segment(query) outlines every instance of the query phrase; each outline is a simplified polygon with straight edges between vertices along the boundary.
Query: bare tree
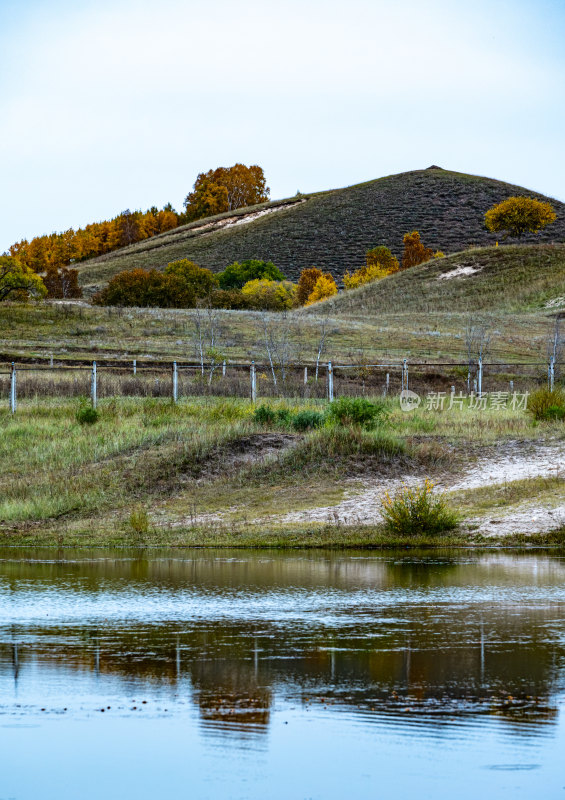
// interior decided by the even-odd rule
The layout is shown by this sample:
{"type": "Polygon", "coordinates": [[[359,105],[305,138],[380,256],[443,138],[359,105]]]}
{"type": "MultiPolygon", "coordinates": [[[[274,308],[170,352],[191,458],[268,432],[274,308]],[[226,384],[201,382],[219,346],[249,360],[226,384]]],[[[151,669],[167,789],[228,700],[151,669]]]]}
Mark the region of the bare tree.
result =
{"type": "Polygon", "coordinates": [[[559,362],[562,358],[565,345],[565,335],[562,331],[561,326],[562,317],[565,316],[564,312],[558,312],[555,316],[554,322],[550,328],[548,339],[548,355],[549,359],[553,359],[554,367],[554,373],[557,378],[558,375],[559,362]]]}
{"type": "Polygon", "coordinates": [[[471,373],[476,371],[479,360],[484,361],[489,351],[492,333],[490,329],[490,325],[487,319],[476,318],[469,316],[465,330],[465,344],[468,368],[467,383],[467,391],[470,392],[471,373]]]}
{"type": "Polygon", "coordinates": [[[197,306],[194,317],[194,323],[196,346],[198,357],[200,362],[202,377],[205,372],[205,364],[208,371],[208,385],[211,385],[215,370],[222,364],[225,357],[219,348],[223,333],[221,325],[221,316],[219,311],[209,305],[205,307],[197,306]]]}
{"type": "Polygon", "coordinates": [[[326,341],[329,337],[328,327],[328,311],[327,309],[322,312],[317,350],[316,359],[315,378],[318,382],[319,368],[320,361],[326,346],[326,341]]]}
{"type": "Polygon", "coordinates": [[[285,383],[290,362],[292,349],[290,315],[286,312],[274,314],[262,311],[261,318],[265,347],[273,379],[273,384],[277,388],[277,371],[279,372],[282,383],[285,383]]]}

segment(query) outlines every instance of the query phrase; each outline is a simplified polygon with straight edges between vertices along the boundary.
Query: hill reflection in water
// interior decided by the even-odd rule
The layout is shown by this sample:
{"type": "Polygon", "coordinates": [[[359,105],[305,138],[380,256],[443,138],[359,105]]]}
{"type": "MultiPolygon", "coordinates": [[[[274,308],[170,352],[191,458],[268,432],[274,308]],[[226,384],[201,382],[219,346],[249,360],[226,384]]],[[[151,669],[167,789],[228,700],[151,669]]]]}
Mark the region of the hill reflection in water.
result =
{"type": "Polygon", "coordinates": [[[0,567],[0,682],[4,714],[16,704],[34,714],[39,705],[54,713],[60,711],[60,697],[67,696],[66,707],[82,713],[106,694],[121,714],[197,713],[203,730],[233,736],[268,732],[274,710],[349,712],[367,724],[390,716],[438,727],[457,718],[499,717],[513,734],[531,735],[540,726],[556,723],[563,686],[565,561],[558,556],[521,554],[422,554],[256,553],[126,554],[91,553],[74,559],[43,552],[3,551],[0,567]]]}

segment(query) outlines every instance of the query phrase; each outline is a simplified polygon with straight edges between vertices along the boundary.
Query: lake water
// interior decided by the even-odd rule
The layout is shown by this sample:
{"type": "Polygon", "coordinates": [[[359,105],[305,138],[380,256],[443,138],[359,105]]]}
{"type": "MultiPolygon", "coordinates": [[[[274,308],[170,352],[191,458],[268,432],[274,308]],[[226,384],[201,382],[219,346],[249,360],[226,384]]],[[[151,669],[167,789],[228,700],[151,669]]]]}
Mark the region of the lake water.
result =
{"type": "Polygon", "coordinates": [[[434,554],[230,551],[79,552],[0,549],[0,800],[235,798],[270,800],[372,798],[465,798],[565,798],[565,559],[557,554],[453,551],[434,554]]]}

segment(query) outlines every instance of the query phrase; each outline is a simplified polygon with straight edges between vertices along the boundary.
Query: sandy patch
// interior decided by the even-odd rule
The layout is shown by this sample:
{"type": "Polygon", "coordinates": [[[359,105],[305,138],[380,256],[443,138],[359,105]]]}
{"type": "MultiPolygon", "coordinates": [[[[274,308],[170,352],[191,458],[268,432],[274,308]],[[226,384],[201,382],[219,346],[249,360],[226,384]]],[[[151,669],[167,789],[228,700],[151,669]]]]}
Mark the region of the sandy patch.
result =
{"type": "MultiPolygon", "coordinates": [[[[565,441],[552,445],[541,445],[534,443],[510,443],[498,457],[485,459],[472,466],[457,480],[444,480],[436,483],[436,489],[449,492],[466,490],[537,477],[556,477],[565,475],[565,441]]],[[[374,524],[383,519],[379,513],[380,501],[385,491],[394,492],[403,484],[410,485],[420,483],[422,479],[412,476],[405,476],[402,480],[378,479],[367,485],[367,481],[351,481],[346,498],[337,505],[316,508],[284,515],[280,521],[286,523],[329,522],[336,524],[374,524]]],[[[530,505],[522,512],[511,511],[506,517],[492,522],[485,518],[477,518],[467,521],[485,535],[498,535],[515,531],[535,532],[555,527],[560,523],[559,508],[530,505]],[[539,527],[532,528],[533,519],[539,527]]]]}
{"type": "Polygon", "coordinates": [[[481,270],[480,268],[476,268],[469,266],[460,266],[450,271],[443,273],[438,276],[438,280],[448,280],[454,278],[468,276],[480,272],[481,270]]]}
{"type": "Polygon", "coordinates": [[[545,303],[544,308],[550,309],[555,308],[560,308],[565,306],[565,296],[561,296],[553,299],[545,303]]]}

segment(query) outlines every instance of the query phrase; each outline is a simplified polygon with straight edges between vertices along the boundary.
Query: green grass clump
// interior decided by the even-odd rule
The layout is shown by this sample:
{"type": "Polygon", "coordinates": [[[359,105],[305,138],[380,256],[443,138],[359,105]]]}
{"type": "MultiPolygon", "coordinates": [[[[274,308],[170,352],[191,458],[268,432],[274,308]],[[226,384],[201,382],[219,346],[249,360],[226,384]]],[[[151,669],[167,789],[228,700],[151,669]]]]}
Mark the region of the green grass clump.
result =
{"type": "Polygon", "coordinates": [[[253,413],[253,418],[256,423],[265,426],[280,425],[278,426],[288,427],[291,423],[293,416],[291,410],[285,407],[279,408],[273,408],[270,406],[263,404],[258,406],[253,413]]]}
{"type": "Polygon", "coordinates": [[[325,421],[325,416],[323,413],[313,410],[304,410],[295,414],[292,419],[292,427],[297,431],[302,432],[322,427],[325,421]]]}
{"type": "Polygon", "coordinates": [[[550,420],[565,420],[565,393],[560,389],[556,389],[550,390],[546,388],[542,388],[532,393],[529,398],[528,403],[528,410],[535,420],[539,421],[550,420]]]}
{"type": "Polygon", "coordinates": [[[423,485],[412,488],[404,486],[392,496],[387,492],[382,500],[381,509],[387,533],[405,536],[435,535],[456,529],[458,522],[458,515],[448,507],[444,498],[440,495],[434,495],[432,482],[426,479],[423,485]]]}
{"type": "Polygon", "coordinates": [[[356,426],[370,429],[375,427],[379,423],[384,422],[388,415],[388,408],[384,402],[374,401],[370,401],[362,397],[342,397],[331,402],[328,409],[328,419],[330,423],[337,424],[344,426],[356,426]]]}
{"type": "Polygon", "coordinates": [[[79,424],[84,425],[90,425],[96,423],[99,418],[99,414],[97,410],[90,405],[89,405],[87,401],[82,401],[76,413],[76,419],[79,424]]]}

